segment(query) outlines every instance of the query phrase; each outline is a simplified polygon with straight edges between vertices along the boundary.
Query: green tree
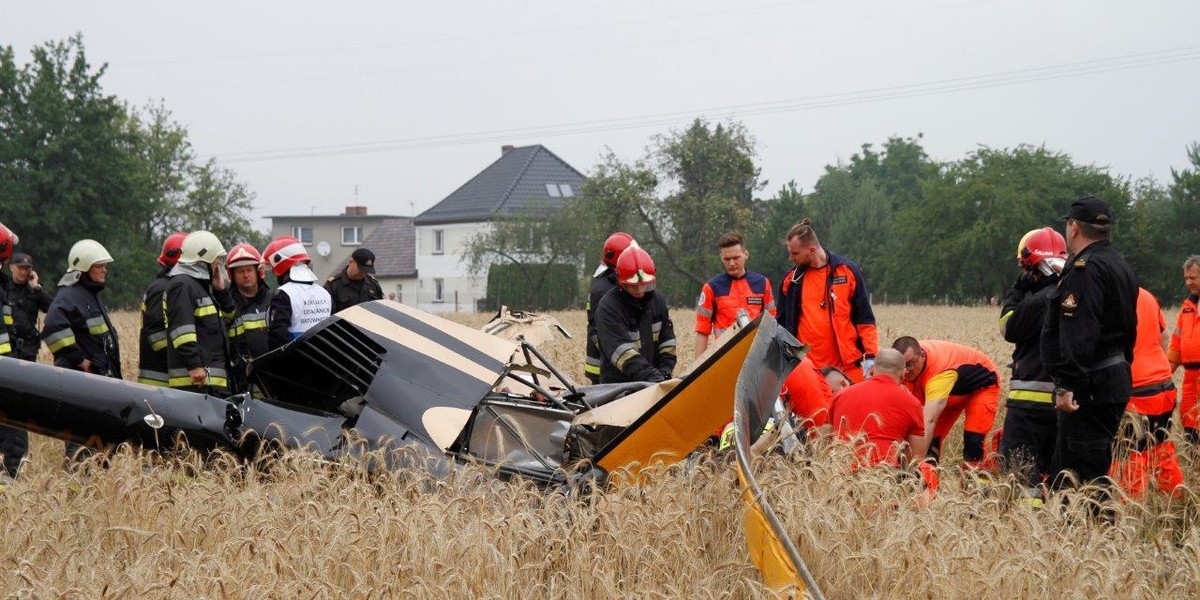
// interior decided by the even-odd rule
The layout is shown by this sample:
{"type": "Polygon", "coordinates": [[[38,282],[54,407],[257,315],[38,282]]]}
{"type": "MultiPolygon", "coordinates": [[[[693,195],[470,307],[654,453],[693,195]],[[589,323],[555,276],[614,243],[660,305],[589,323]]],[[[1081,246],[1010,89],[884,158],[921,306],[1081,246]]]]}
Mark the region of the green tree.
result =
{"type": "MultiPolygon", "coordinates": [[[[1058,225],[1056,221],[1076,198],[1092,193],[1108,201],[1120,225],[1129,211],[1131,199],[1130,183],[1096,166],[1075,164],[1068,154],[1023,144],[1013,149],[982,148],[944,169],[940,176],[923,185],[924,199],[901,209],[896,216],[897,249],[889,267],[909,276],[889,281],[889,292],[922,301],[977,302],[1001,294],[1016,276],[1015,249],[1022,235],[1033,228],[1058,225]]],[[[1114,237],[1120,249],[1122,233],[1119,228],[1114,237]]]]}
{"type": "Polygon", "coordinates": [[[93,68],[87,60],[81,36],[77,35],[65,41],[48,43],[32,49],[32,62],[18,69],[11,46],[0,51],[0,102],[5,123],[0,172],[4,173],[0,191],[6,202],[4,218],[22,238],[22,248],[39,256],[48,283],[53,283],[65,268],[67,252],[76,240],[91,237],[105,244],[116,260],[109,299],[119,305],[130,301],[116,281],[129,259],[128,249],[139,246],[140,219],[152,209],[144,196],[137,193],[138,159],[131,150],[138,142],[136,132],[129,126],[125,106],[116,98],[103,92],[100,81],[106,67],[93,68]]]}
{"type": "Polygon", "coordinates": [[[173,230],[209,227],[225,240],[263,240],[264,236],[252,230],[247,216],[254,196],[228,171],[211,162],[197,164],[184,128],[173,122],[163,105],[150,105],[143,115],[102,90],[101,80],[106,66],[93,67],[88,60],[81,35],[32,48],[30,63],[18,66],[12,47],[0,47],[0,198],[5,199],[1,219],[21,236],[21,248],[36,256],[47,282],[53,284],[64,269],[69,248],[79,239],[92,238],[104,244],[116,260],[111,268],[106,299],[112,305],[134,305],[157,266],[154,261],[162,239],[173,230]]]}

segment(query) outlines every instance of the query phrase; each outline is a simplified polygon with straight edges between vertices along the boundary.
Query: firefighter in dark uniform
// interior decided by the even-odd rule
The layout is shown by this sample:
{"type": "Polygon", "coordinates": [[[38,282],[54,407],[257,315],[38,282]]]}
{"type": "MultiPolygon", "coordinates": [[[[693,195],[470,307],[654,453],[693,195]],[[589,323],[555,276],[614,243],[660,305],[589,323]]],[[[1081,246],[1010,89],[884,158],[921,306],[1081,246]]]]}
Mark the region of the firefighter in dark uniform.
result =
{"type": "Polygon", "coordinates": [[[1022,271],[1004,298],[999,325],[1001,333],[1005,340],[1014,344],[1011,367],[1012,372],[999,451],[1002,469],[1017,475],[1032,499],[1034,490],[1050,475],[1050,464],[1054,451],[1057,417],[1054,411],[1053,379],[1043,365],[1040,348],[1041,332],[1050,298],[1057,292],[1056,284],[1065,265],[1067,249],[1064,237],[1049,226],[1026,233],[1017,246],[1017,259],[1022,271]]]}
{"type": "Polygon", "coordinates": [[[671,378],[677,359],[675,334],[664,298],[654,292],[656,278],[654,264],[648,253],[639,247],[630,245],[619,257],[617,263],[618,287],[608,292],[601,300],[597,309],[597,332],[602,352],[600,383],[620,383],[634,381],[660,382],[671,378]]]}
{"type": "Polygon", "coordinates": [[[40,345],[40,334],[38,324],[38,314],[47,312],[53,298],[42,286],[38,274],[33,269],[32,257],[25,253],[16,253],[9,266],[12,272],[8,290],[8,300],[11,307],[13,320],[12,329],[13,355],[23,360],[36,362],[40,345]]]}
{"type": "Polygon", "coordinates": [[[1068,471],[1085,484],[1105,477],[1111,467],[1113,442],[1132,389],[1131,367],[1137,324],[1136,312],[1138,289],[1134,273],[1108,240],[1114,219],[1108,205],[1098,198],[1087,196],[1074,202],[1065,217],[1067,249],[1072,253],[1048,310],[1041,340],[1042,360],[1055,382],[1055,407],[1059,414],[1055,453],[1052,463],[1053,484],[1057,489],[1069,485],[1068,471]]]}
{"type": "Polygon", "coordinates": [[[170,280],[164,295],[165,328],[168,334],[168,371],[170,387],[222,397],[230,395],[229,378],[227,326],[213,292],[227,288],[222,262],[227,252],[213,233],[201,230],[190,233],[184,240],[179,261],[170,272],[170,280]]]}
{"type": "Polygon", "coordinates": [[[625,249],[636,242],[630,234],[623,232],[617,232],[610,235],[605,241],[601,257],[601,263],[594,274],[585,309],[587,320],[586,354],[584,367],[585,375],[591,384],[600,384],[601,351],[596,331],[595,315],[601,299],[611,290],[617,287],[616,268],[617,259],[625,249]]]}
{"type": "Polygon", "coordinates": [[[164,387],[169,385],[167,350],[168,341],[165,323],[163,295],[170,280],[169,272],[177,263],[186,233],[175,232],[165,240],[157,261],[162,267],[143,294],[140,305],[141,325],[139,336],[139,363],[138,382],[143,384],[164,387]]]}
{"type": "MultiPolygon", "coordinates": [[[[9,279],[7,274],[0,271],[0,357],[19,357],[20,342],[17,337],[13,307],[10,303],[9,291],[14,287],[13,281],[9,279]]],[[[28,449],[28,433],[20,429],[0,426],[0,451],[3,455],[5,472],[8,477],[16,477],[23,459],[28,449]]],[[[0,223],[0,270],[13,256],[13,250],[18,240],[16,234],[0,223]]],[[[34,337],[33,360],[36,360],[38,338],[34,337]]],[[[36,307],[34,317],[34,330],[36,336],[36,307]]],[[[16,273],[16,263],[22,255],[18,255],[18,260],[14,260],[14,273],[16,273]]]]}
{"type": "MultiPolygon", "coordinates": [[[[68,271],[58,283],[58,289],[45,318],[41,338],[54,356],[54,364],[60,367],[120,379],[122,375],[118,337],[99,294],[105,286],[107,277],[107,265],[114,260],[100,243],[86,238],[74,244],[68,253],[68,271]]],[[[68,457],[75,457],[83,447],[67,441],[66,452],[68,457]]]]}
{"type": "Polygon", "coordinates": [[[333,302],[332,311],[334,313],[358,304],[383,298],[381,286],[375,278],[375,255],[369,249],[359,248],[353,252],[345,267],[339,274],[329,277],[323,286],[329,292],[333,302]]]}
{"type": "Polygon", "coordinates": [[[231,248],[227,257],[226,266],[232,286],[231,297],[234,311],[230,314],[228,332],[231,368],[231,385],[234,392],[248,391],[246,367],[249,361],[269,351],[267,322],[272,293],[264,278],[264,266],[261,254],[250,244],[242,243],[231,248]]]}

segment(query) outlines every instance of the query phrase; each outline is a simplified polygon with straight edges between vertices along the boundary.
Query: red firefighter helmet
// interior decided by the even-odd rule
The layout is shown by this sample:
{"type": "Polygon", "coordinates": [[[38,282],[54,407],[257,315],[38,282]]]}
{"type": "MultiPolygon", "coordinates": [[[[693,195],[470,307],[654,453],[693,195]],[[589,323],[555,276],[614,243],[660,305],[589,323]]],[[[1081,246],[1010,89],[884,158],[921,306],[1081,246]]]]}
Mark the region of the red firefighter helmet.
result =
{"type": "Polygon", "coordinates": [[[187,233],[181,232],[176,232],[167,237],[163,244],[160,254],[157,260],[159,264],[165,267],[172,267],[177,263],[182,251],[183,240],[187,237],[187,233]]]}
{"type": "Polygon", "coordinates": [[[1049,226],[1030,231],[1023,236],[1017,248],[1017,256],[1020,266],[1026,270],[1032,270],[1036,268],[1044,270],[1049,269],[1055,272],[1061,271],[1067,256],[1066,242],[1062,235],[1049,226]]]}
{"type": "Polygon", "coordinates": [[[636,245],[631,245],[617,258],[616,265],[619,284],[624,287],[633,287],[648,286],[656,282],[656,270],[653,260],[645,250],[636,245]]]}
{"type": "Polygon", "coordinates": [[[292,280],[300,282],[310,282],[316,280],[315,276],[307,265],[311,259],[301,242],[291,236],[284,236],[272,241],[265,249],[264,258],[276,276],[280,277],[287,273],[292,280]]]}
{"type": "Polygon", "coordinates": [[[18,243],[18,236],[4,225],[0,222],[0,264],[8,261],[13,255],[14,246],[18,243]]]}
{"type": "Polygon", "coordinates": [[[631,245],[636,245],[636,242],[630,234],[623,232],[615,232],[608,237],[604,244],[601,259],[602,264],[609,267],[615,267],[618,259],[622,252],[631,245]]]}
{"type": "Polygon", "coordinates": [[[226,257],[226,267],[231,277],[235,268],[245,266],[261,266],[262,262],[262,255],[251,245],[247,243],[240,243],[231,248],[226,257]]]}

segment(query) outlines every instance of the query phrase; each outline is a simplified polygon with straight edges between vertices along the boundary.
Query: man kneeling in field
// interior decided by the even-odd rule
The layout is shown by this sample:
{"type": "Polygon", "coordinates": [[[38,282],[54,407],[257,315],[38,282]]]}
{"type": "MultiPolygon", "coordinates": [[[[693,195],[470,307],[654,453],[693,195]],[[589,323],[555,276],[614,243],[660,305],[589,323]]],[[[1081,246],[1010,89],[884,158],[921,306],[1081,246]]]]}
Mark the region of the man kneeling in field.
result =
{"type": "Polygon", "coordinates": [[[927,450],[923,409],[920,401],[902,385],[905,363],[904,356],[899,351],[888,348],[879,352],[869,379],[845,389],[833,397],[830,419],[839,438],[861,440],[862,444],[858,447],[859,467],[885,464],[898,467],[906,466],[910,457],[923,458],[927,450]]]}

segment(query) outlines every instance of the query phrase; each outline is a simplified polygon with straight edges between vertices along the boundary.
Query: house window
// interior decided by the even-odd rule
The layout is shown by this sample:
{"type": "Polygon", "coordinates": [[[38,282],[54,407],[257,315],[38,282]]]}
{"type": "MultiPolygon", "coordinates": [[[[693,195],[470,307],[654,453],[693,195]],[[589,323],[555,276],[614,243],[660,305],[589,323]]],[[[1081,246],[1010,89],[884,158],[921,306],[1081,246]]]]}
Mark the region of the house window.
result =
{"type": "Polygon", "coordinates": [[[433,301],[436,303],[440,303],[445,302],[444,295],[444,279],[440,278],[434,278],[434,296],[433,301]]]}
{"type": "Polygon", "coordinates": [[[437,255],[444,254],[444,230],[438,229],[433,230],[433,249],[432,253],[437,255]]]}
{"type": "Polygon", "coordinates": [[[545,186],[548,195],[553,198],[569,198],[574,196],[574,190],[570,184],[547,183],[545,186]]]}
{"type": "Polygon", "coordinates": [[[300,241],[304,245],[311,245],[313,242],[313,232],[312,227],[294,226],[292,228],[292,237],[300,241]]]}
{"type": "Polygon", "coordinates": [[[360,226],[356,227],[342,227],[342,245],[357,245],[362,243],[363,235],[363,228],[360,226]]]}

